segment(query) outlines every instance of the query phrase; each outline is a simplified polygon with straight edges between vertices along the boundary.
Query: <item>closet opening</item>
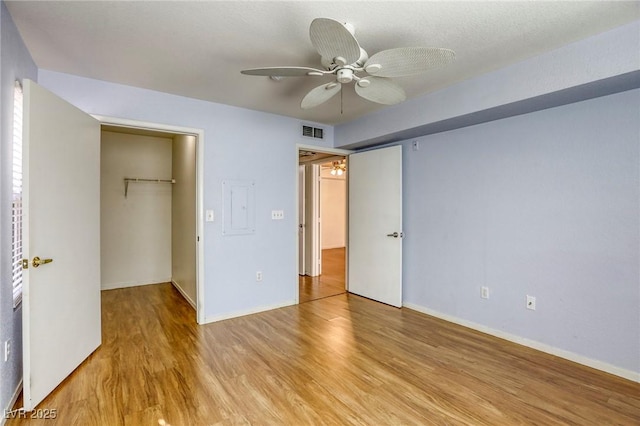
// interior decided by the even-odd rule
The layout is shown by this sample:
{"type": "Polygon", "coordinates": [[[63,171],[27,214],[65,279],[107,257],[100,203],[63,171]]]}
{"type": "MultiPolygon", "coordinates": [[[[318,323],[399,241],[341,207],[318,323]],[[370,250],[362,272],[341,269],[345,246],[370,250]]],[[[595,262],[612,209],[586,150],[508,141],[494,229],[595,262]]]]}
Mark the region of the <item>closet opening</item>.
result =
{"type": "Polygon", "coordinates": [[[171,129],[138,127],[113,123],[101,122],[101,252],[101,289],[106,290],[154,284],[170,283],[194,309],[198,323],[204,323],[202,283],[200,229],[199,205],[201,201],[199,159],[199,148],[201,133],[176,132],[171,129]]]}

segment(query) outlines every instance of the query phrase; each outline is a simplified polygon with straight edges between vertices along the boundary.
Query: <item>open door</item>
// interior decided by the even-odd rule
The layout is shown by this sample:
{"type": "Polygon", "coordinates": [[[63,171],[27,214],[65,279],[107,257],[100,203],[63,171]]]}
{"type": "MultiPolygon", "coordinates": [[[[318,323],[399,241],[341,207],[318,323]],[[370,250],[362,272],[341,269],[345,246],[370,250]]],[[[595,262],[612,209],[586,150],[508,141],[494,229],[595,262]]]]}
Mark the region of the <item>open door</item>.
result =
{"type": "Polygon", "coordinates": [[[305,250],[306,233],[305,226],[305,165],[298,165],[298,219],[299,223],[298,228],[298,248],[299,246],[298,255],[298,275],[305,275],[305,259],[306,255],[305,250]]]}
{"type": "Polygon", "coordinates": [[[402,146],[395,146],[349,155],[349,218],[348,291],[353,293],[397,307],[402,307],[402,146]]]}
{"type": "Polygon", "coordinates": [[[100,265],[100,130],[98,121],[31,81],[25,80],[23,84],[24,95],[23,160],[23,244],[23,284],[23,393],[25,410],[32,410],[101,344],[100,265]]]}

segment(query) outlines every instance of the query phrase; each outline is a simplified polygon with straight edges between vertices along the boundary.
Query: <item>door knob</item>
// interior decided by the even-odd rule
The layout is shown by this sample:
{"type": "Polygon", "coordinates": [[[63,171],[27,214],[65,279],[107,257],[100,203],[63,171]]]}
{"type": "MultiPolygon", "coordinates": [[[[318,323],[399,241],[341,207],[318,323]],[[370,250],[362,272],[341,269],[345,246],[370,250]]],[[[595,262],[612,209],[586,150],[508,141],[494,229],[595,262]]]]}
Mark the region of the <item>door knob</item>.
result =
{"type": "Polygon", "coordinates": [[[401,238],[403,237],[403,233],[402,232],[398,233],[399,232],[394,232],[390,234],[387,234],[388,237],[399,238],[399,237],[401,238]]]}
{"type": "Polygon", "coordinates": [[[37,256],[33,258],[32,265],[35,269],[36,268],[41,265],[45,264],[50,263],[54,260],[49,258],[47,259],[42,259],[37,256]]]}

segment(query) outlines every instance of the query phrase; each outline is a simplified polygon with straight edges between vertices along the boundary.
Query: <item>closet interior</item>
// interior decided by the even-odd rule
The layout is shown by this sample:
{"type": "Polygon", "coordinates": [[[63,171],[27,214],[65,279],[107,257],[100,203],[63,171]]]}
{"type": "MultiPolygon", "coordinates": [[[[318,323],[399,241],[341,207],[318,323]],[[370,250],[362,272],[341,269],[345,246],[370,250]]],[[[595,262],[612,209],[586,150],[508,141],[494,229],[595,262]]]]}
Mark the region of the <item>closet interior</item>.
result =
{"type": "Polygon", "coordinates": [[[171,282],[192,306],[196,306],[196,141],[196,136],[113,126],[103,126],[101,134],[101,285],[104,290],[143,285],[171,282]]]}

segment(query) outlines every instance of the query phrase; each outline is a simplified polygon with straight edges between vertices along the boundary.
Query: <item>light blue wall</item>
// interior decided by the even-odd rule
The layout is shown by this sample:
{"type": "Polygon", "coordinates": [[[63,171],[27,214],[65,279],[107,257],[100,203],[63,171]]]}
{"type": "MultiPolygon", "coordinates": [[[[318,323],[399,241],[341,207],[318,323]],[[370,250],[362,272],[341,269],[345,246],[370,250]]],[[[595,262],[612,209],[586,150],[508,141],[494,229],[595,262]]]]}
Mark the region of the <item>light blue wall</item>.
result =
{"type": "Polygon", "coordinates": [[[522,61],[486,74],[470,79],[426,95],[417,97],[395,106],[383,109],[348,123],[338,125],[335,130],[336,147],[355,148],[375,143],[382,143],[434,133],[583,100],[640,86],[640,20],[522,61]]]}
{"type": "Polygon", "coordinates": [[[640,369],[639,161],[640,127],[640,20],[629,24],[377,112],[335,127],[335,145],[344,149],[391,143],[404,144],[404,287],[403,304],[638,380],[640,369]],[[538,307],[535,312],[524,309],[526,294],[537,296],[538,307]],[[491,299],[480,299],[480,286],[490,287],[491,299]],[[414,139],[420,142],[420,151],[410,149],[414,139]]]}
{"type": "Polygon", "coordinates": [[[12,347],[12,355],[7,363],[0,359],[0,409],[6,408],[19,385],[22,375],[21,351],[22,347],[21,308],[13,310],[11,251],[11,213],[13,106],[14,83],[16,79],[30,78],[35,79],[37,75],[37,69],[18,32],[6,8],[4,2],[0,2],[0,154],[0,197],[1,201],[0,220],[0,352],[3,356],[3,345],[6,340],[11,339],[12,347]]]}
{"type": "MultiPolygon", "coordinates": [[[[309,144],[310,140],[301,136],[301,122],[295,119],[132,87],[84,78],[40,69],[38,74],[40,84],[88,113],[194,128],[204,129],[204,209],[214,209],[216,220],[212,223],[206,222],[203,235],[205,280],[205,314],[209,319],[213,319],[295,302],[297,291],[297,261],[296,257],[297,229],[295,219],[297,143],[309,144]],[[250,180],[255,182],[256,230],[252,235],[223,236],[223,180],[250,180]],[[284,210],[285,220],[271,221],[271,210],[284,210]],[[263,281],[259,283],[255,280],[256,271],[263,271],[263,281]]],[[[325,147],[333,145],[333,129],[329,126],[323,126],[326,130],[325,147]]]]}
{"type": "Polygon", "coordinates": [[[640,194],[640,93],[638,89],[538,112],[404,141],[404,268],[404,303],[504,332],[640,374],[640,194]],[[536,312],[525,309],[525,295],[537,296],[536,312]],[[490,299],[480,299],[480,286],[489,286],[490,299]],[[411,150],[413,140],[419,140],[419,151],[411,150]]]}

